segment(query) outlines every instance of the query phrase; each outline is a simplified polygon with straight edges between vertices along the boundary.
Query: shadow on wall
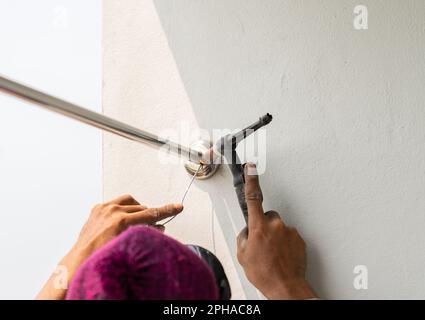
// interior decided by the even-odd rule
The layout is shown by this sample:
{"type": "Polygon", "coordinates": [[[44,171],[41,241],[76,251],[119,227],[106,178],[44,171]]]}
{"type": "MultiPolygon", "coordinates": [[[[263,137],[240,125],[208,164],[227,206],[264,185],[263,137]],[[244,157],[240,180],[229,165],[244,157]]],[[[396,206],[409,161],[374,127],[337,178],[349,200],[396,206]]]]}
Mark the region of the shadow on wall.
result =
{"type": "Polygon", "coordinates": [[[244,222],[239,208],[237,204],[237,199],[230,182],[232,178],[230,171],[220,168],[212,178],[215,183],[203,183],[203,181],[197,181],[197,186],[202,190],[208,194],[214,207],[214,213],[223,233],[226,243],[231,255],[233,265],[234,265],[238,274],[240,282],[246,297],[249,299],[257,299],[258,295],[255,289],[245,278],[243,270],[237,260],[237,245],[236,236],[244,226],[244,222]]]}
{"type": "MultiPolygon", "coordinates": [[[[294,59],[298,57],[297,48],[288,48],[286,44],[306,41],[299,46],[305,51],[309,38],[317,37],[307,29],[298,31],[302,36],[292,33],[293,24],[302,19],[314,19],[318,4],[313,1],[308,12],[297,7],[297,1],[268,1],[264,2],[240,0],[226,2],[224,6],[222,1],[154,0],[155,6],[188,96],[190,98],[194,114],[200,127],[207,130],[240,128],[257,120],[259,116],[269,112],[275,117],[267,133],[267,166],[271,166],[275,172],[266,171],[262,178],[265,197],[265,205],[284,213],[288,223],[298,221],[292,218],[296,213],[286,201],[291,199],[291,191],[285,188],[285,173],[275,171],[281,169],[281,155],[292,151],[291,142],[287,137],[285,127],[293,125],[288,119],[300,118],[301,108],[287,107],[290,91],[298,98],[306,93],[300,91],[298,82],[290,88],[291,72],[298,72],[289,66],[301,65],[299,60],[295,65],[294,59]],[[280,150],[272,153],[268,150],[280,150]]],[[[214,178],[219,182],[215,184],[198,184],[198,186],[209,193],[219,222],[225,233],[226,240],[239,274],[244,275],[236,260],[236,240],[230,219],[226,212],[236,212],[235,222],[238,233],[244,224],[232,186],[230,173],[226,169],[214,178]]],[[[326,294],[321,284],[324,278],[321,272],[319,256],[310,245],[309,262],[315,267],[309,271],[309,276],[314,283],[316,289],[322,296],[326,294]]],[[[242,285],[249,298],[255,298],[257,293],[243,280],[242,285]]],[[[314,152],[314,148],[310,148],[308,140],[304,139],[302,143],[304,152],[314,152]]]]}
{"type": "MultiPolygon", "coordinates": [[[[163,0],[154,0],[161,23],[191,102],[200,127],[205,129],[222,128],[236,128],[252,122],[258,118],[260,110],[279,114],[282,101],[281,96],[288,61],[284,59],[285,53],[280,50],[282,42],[286,41],[282,23],[282,13],[270,11],[276,8],[270,5],[258,6],[258,1],[231,1],[224,4],[220,1],[193,1],[183,0],[179,2],[163,0]]],[[[282,10],[287,9],[281,5],[282,10]]]]}

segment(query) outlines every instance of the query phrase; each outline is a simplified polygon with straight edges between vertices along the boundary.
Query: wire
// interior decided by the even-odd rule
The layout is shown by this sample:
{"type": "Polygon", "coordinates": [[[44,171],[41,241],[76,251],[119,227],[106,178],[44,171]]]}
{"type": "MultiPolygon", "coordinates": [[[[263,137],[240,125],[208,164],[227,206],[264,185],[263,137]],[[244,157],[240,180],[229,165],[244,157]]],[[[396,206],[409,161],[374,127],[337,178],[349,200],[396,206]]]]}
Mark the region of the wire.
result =
{"type": "MultiPolygon", "coordinates": [[[[181,201],[182,206],[187,195],[189,190],[193,183],[195,179],[203,165],[202,163],[201,163],[196,171],[192,177],[190,182],[188,186],[185,191],[181,201]]],[[[173,216],[163,223],[162,222],[162,226],[163,226],[172,221],[177,215],[175,215],[173,216]]]]}

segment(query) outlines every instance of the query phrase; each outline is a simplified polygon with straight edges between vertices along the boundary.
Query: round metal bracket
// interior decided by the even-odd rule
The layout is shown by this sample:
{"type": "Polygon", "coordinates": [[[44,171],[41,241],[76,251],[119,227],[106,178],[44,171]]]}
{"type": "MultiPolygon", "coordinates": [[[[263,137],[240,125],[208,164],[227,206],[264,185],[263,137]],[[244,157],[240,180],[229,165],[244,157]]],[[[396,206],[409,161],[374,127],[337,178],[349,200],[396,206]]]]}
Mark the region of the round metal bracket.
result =
{"type": "MultiPolygon", "coordinates": [[[[207,179],[214,175],[218,168],[219,168],[219,164],[204,164],[198,172],[195,178],[199,180],[207,179]]],[[[198,140],[191,144],[190,148],[197,151],[204,152],[208,151],[211,148],[212,144],[210,141],[204,140],[198,140]]],[[[194,175],[199,167],[199,163],[196,163],[191,161],[187,161],[184,165],[187,172],[192,176],[194,175]]]]}

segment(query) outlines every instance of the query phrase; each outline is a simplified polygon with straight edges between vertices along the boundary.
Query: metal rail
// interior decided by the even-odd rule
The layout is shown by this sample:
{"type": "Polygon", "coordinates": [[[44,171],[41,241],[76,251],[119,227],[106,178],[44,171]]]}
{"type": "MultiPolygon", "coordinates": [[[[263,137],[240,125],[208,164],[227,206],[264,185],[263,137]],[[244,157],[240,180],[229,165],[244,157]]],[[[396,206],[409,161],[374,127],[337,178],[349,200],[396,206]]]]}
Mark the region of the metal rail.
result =
{"type": "Polygon", "coordinates": [[[158,136],[103,115],[42,92],[4,77],[0,76],[0,91],[5,93],[36,104],[49,110],[77,120],[87,124],[121,136],[129,139],[156,147],[166,147],[168,151],[184,157],[193,162],[199,163],[204,160],[204,154],[201,152],[168,140],[158,136]]]}

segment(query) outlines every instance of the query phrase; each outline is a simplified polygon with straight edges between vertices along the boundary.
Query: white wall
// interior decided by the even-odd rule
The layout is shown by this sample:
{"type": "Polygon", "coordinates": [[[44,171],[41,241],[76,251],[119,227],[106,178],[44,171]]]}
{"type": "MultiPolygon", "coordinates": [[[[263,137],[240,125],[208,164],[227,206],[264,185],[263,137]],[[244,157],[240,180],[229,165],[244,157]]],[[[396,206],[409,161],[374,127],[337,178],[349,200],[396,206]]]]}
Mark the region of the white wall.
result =
{"type": "MultiPolygon", "coordinates": [[[[6,96],[0,95],[0,259],[0,299],[32,299],[65,253],[69,250],[93,205],[101,201],[101,133],[97,130],[6,96]]],[[[97,0],[85,1],[58,1],[0,0],[0,73],[57,96],[88,107],[97,111],[101,111],[101,2],[97,0]]]]}
{"type": "MultiPolygon", "coordinates": [[[[369,8],[369,30],[358,31],[353,28],[353,10],[360,2],[349,0],[247,0],[223,1],[166,0],[122,1],[104,0],[104,108],[107,113],[154,132],[169,128],[179,129],[182,122],[193,128],[233,128],[248,124],[267,111],[275,117],[267,132],[267,171],[261,176],[266,208],[280,211],[287,223],[297,227],[309,245],[308,278],[323,298],[425,298],[424,246],[425,204],[425,90],[425,7],[422,0],[366,0],[361,2],[369,8]],[[355,290],[353,269],[357,265],[367,265],[369,272],[368,290],[355,290]]],[[[242,225],[228,170],[222,170],[214,179],[197,183],[187,199],[185,213],[169,225],[169,232],[185,242],[194,242],[213,248],[211,214],[215,212],[216,248],[231,276],[238,297],[256,297],[242,276],[240,282],[234,268],[235,234],[242,225]]],[[[104,190],[107,197],[126,191],[149,203],[160,203],[178,200],[189,179],[180,165],[167,166],[159,163],[156,151],[107,135],[104,146],[104,190]]]]}

